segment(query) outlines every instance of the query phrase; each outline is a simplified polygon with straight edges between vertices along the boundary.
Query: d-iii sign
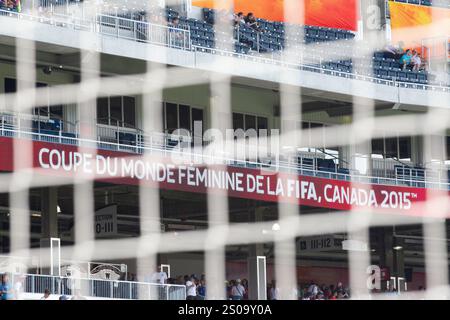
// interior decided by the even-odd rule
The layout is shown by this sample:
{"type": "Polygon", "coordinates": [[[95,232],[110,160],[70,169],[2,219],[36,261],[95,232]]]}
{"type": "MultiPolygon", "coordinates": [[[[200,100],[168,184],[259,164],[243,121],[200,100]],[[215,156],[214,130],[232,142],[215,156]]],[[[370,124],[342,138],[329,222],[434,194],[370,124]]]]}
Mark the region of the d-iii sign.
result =
{"type": "Polygon", "coordinates": [[[102,238],[117,235],[117,205],[113,204],[100,209],[95,212],[95,233],[97,237],[102,238]]]}

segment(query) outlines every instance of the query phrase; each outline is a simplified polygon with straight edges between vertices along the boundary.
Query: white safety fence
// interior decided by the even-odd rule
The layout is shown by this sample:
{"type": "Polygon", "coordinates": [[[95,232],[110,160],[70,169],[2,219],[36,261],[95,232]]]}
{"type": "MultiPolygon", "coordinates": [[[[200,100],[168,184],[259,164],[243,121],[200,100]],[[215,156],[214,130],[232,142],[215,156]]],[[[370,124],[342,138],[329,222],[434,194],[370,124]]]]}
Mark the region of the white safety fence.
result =
{"type": "Polygon", "coordinates": [[[115,280],[107,280],[67,277],[62,277],[46,275],[30,274],[20,274],[14,273],[9,275],[9,281],[14,291],[12,299],[25,293],[30,294],[43,294],[47,290],[53,295],[74,297],[85,297],[86,299],[93,298],[139,300],[186,300],[186,287],[183,285],[164,285],[140,282],[123,281],[115,280]]]}

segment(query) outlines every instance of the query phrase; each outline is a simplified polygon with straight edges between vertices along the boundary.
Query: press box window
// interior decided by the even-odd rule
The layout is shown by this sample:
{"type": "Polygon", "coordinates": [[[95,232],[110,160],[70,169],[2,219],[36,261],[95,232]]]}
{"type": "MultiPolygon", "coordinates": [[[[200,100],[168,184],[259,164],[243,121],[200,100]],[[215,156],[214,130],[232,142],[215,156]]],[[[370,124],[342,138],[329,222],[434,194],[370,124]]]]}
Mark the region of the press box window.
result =
{"type": "Polygon", "coordinates": [[[115,126],[134,128],[136,127],[136,113],[135,98],[129,97],[113,96],[115,97],[102,97],[97,99],[97,123],[99,124],[115,126]]]}

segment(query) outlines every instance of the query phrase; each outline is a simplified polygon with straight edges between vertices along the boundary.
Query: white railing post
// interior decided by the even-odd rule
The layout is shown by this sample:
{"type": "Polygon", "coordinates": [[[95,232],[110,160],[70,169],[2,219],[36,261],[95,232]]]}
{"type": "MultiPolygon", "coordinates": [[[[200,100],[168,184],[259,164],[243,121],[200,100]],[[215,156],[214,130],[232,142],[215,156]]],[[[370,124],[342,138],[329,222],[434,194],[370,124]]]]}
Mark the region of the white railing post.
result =
{"type": "Polygon", "coordinates": [[[116,31],[117,39],[119,36],[119,22],[118,17],[115,18],[115,23],[116,31]]]}
{"type": "Polygon", "coordinates": [[[31,293],[35,293],[35,281],[34,277],[36,276],[32,275],[31,276],[31,293]]]}

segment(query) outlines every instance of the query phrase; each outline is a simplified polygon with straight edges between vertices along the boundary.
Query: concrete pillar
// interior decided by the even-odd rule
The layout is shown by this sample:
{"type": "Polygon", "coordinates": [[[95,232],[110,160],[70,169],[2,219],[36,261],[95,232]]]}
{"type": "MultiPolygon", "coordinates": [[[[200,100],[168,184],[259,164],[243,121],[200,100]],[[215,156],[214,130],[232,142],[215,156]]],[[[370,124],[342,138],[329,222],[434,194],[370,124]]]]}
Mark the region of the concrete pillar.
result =
{"type": "Polygon", "coordinates": [[[423,145],[424,163],[428,163],[432,160],[434,161],[439,160],[443,161],[444,157],[445,147],[446,141],[446,137],[443,135],[428,135],[423,138],[423,145]]]}
{"type": "MultiPolygon", "coordinates": [[[[403,239],[399,238],[394,238],[393,228],[387,227],[380,230],[379,245],[379,263],[380,267],[387,267],[389,271],[391,277],[400,278],[398,277],[405,278],[404,248],[404,243],[403,239]]],[[[386,288],[384,282],[381,288],[386,288]]]]}
{"type": "Polygon", "coordinates": [[[424,155],[423,154],[423,137],[421,136],[412,136],[411,139],[411,160],[415,165],[423,164],[424,155]]]}
{"type": "Polygon", "coordinates": [[[403,239],[397,238],[395,240],[394,253],[393,258],[394,256],[394,264],[395,276],[398,277],[404,278],[405,276],[404,252],[404,243],[403,239]]]}
{"type": "MultiPolygon", "coordinates": [[[[267,300],[267,291],[266,268],[266,263],[264,251],[264,245],[260,243],[256,244],[249,244],[248,258],[247,262],[248,270],[249,300],[267,300]]],[[[254,221],[256,222],[263,221],[263,218],[265,207],[256,208],[249,213],[250,222],[254,221]]]]}
{"type": "Polygon", "coordinates": [[[42,189],[41,194],[41,224],[42,228],[41,230],[42,238],[58,238],[58,220],[57,213],[58,201],[57,187],[47,187],[42,189]]]}
{"type": "Polygon", "coordinates": [[[344,168],[351,168],[352,166],[352,156],[351,158],[350,148],[347,146],[340,146],[339,149],[339,167],[344,168]]]}
{"type": "Polygon", "coordinates": [[[370,172],[371,168],[371,164],[370,157],[372,149],[371,148],[371,141],[366,141],[356,145],[347,145],[339,147],[339,163],[340,167],[356,170],[363,174],[370,172]]]}

